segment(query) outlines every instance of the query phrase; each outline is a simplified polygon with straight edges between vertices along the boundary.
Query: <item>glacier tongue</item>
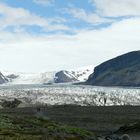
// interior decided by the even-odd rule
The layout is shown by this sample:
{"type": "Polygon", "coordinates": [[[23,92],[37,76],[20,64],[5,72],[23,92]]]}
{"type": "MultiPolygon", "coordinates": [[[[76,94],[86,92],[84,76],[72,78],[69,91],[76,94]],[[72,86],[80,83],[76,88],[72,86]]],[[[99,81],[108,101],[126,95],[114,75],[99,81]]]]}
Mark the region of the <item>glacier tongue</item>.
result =
{"type": "Polygon", "coordinates": [[[9,85],[24,84],[41,84],[51,82],[55,79],[54,78],[55,72],[47,72],[43,73],[16,73],[17,77],[17,78],[10,80],[12,81],[8,83],[9,85]]]}
{"type": "Polygon", "coordinates": [[[11,86],[11,87],[6,86],[0,88],[0,100],[3,99],[8,99],[10,100],[16,98],[22,101],[23,103],[28,104],[43,104],[54,105],[67,104],[84,105],[103,106],[122,105],[140,105],[140,89],[132,88],[112,88],[85,86],[79,86],[65,85],[61,85],[59,86],[46,86],[38,87],[40,86],[31,87],[27,87],[29,86],[22,88],[18,87],[16,88],[11,86]]]}

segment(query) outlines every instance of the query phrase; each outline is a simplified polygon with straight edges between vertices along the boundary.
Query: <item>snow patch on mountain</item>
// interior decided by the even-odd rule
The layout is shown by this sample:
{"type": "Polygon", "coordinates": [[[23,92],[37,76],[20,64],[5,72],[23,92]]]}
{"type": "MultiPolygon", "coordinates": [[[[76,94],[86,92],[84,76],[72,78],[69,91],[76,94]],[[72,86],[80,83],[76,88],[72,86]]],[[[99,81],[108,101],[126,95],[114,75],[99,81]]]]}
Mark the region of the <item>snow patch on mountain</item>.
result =
{"type": "Polygon", "coordinates": [[[88,66],[80,68],[73,70],[72,71],[76,76],[78,80],[82,82],[87,80],[90,74],[92,74],[94,69],[94,66],[90,65],[91,66],[88,66]]]}

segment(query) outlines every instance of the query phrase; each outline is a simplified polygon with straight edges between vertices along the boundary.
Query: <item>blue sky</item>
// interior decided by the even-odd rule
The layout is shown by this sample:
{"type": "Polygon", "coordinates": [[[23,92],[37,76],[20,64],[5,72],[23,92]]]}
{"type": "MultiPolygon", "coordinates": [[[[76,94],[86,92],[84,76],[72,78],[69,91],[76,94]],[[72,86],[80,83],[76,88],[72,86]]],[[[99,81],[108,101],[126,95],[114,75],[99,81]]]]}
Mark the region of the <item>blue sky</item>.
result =
{"type": "Polygon", "coordinates": [[[139,28],[140,22],[140,0],[68,0],[1,0],[0,3],[0,60],[1,65],[0,69],[12,71],[35,72],[41,72],[53,70],[69,69],[91,65],[95,66],[106,60],[129,51],[138,50],[140,42],[138,37],[140,34],[139,28]]]}
{"type": "MultiPolygon", "coordinates": [[[[101,15],[97,13],[96,4],[90,0],[62,0],[23,0],[6,0],[1,2],[3,4],[7,4],[4,6],[8,6],[18,11],[18,9],[23,8],[21,9],[25,11],[23,12],[30,12],[30,13],[32,17],[32,14],[45,20],[55,28],[55,26],[61,26],[57,29],[52,30],[54,29],[49,30],[49,26],[48,25],[48,29],[44,30],[43,27],[37,24],[32,25],[26,24],[23,23],[20,27],[21,28],[28,31],[29,33],[38,34],[42,33],[51,34],[57,33],[61,32],[67,34],[75,34],[78,30],[85,29],[94,30],[106,27],[112,24],[113,22],[118,21],[127,17],[120,17],[122,16],[114,17],[107,17],[103,15],[101,15]]],[[[13,30],[18,27],[11,25],[7,26],[6,25],[6,30],[13,30]]]]}

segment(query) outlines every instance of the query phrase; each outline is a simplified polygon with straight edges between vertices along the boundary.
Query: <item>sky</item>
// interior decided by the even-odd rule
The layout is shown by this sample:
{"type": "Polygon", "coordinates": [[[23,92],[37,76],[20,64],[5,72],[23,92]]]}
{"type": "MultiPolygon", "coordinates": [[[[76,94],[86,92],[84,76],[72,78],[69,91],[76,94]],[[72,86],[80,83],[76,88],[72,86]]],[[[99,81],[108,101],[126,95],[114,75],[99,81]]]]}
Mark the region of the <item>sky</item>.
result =
{"type": "Polygon", "coordinates": [[[91,65],[96,66],[105,61],[112,58],[125,53],[136,50],[139,50],[140,46],[140,0],[0,0],[0,70],[24,72],[41,72],[73,69],[91,65]]]}

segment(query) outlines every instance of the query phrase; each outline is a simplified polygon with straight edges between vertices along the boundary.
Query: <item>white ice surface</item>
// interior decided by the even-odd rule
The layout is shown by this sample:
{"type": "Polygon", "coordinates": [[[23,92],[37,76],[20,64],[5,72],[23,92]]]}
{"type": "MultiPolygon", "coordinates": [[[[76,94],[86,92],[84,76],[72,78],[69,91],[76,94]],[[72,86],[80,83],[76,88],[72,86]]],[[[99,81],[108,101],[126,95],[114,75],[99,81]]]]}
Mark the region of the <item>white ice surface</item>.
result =
{"type": "Polygon", "coordinates": [[[0,87],[0,99],[12,99],[16,98],[19,99],[25,103],[34,104],[38,103],[45,104],[53,105],[56,104],[67,104],[86,105],[104,106],[110,105],[108,106],[115,105],[140,105],[140,89],[134,88],[108,88],[102,87],[82,86],[73,86],[69,85],[45,86],[31,86],[31,84],[29,88],[29,86],[8,86],[0,87]]]}

